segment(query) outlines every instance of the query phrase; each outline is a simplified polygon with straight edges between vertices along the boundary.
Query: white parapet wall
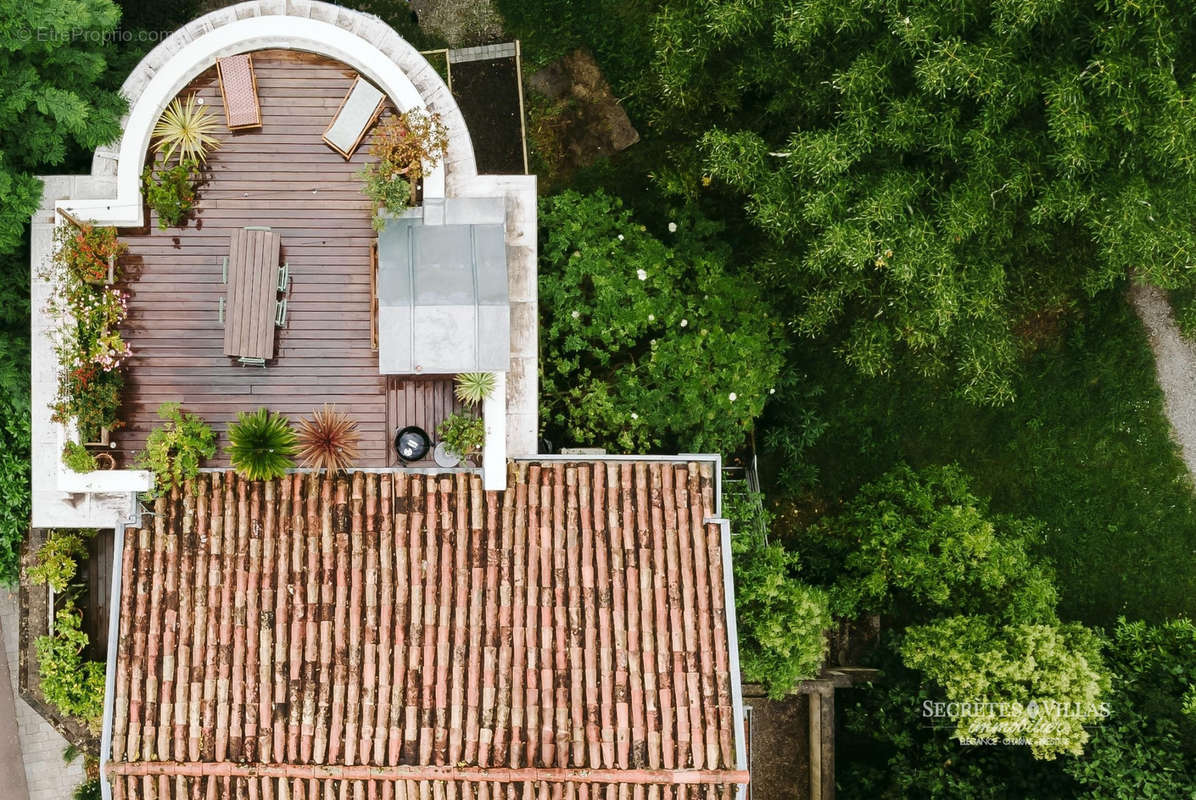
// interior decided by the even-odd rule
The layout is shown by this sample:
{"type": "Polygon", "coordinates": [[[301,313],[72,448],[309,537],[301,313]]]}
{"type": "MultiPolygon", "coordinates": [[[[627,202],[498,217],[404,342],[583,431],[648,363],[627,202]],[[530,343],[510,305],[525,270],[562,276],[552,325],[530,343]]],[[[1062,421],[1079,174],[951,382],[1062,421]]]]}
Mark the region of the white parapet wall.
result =
{"type": "Polygon", "coordinates": [[[501,491],[506,489],[507,477],[507,420],[506,397],[506,372],[496,372],[494,389],[483,402],[482,414],[485,428],[485,439],[482,464],[484,489],[488,491],[501,491]]]}

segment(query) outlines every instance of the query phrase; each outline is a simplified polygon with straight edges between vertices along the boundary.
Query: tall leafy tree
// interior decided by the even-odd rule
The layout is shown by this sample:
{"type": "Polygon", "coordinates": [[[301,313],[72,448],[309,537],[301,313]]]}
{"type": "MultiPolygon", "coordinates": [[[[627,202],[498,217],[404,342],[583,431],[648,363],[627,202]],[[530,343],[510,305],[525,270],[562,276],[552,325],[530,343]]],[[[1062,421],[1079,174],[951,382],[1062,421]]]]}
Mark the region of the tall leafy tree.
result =
{"type": "Polygon", "coordinates": [[[23,229],[40,200],[40,185],[32,173],[62,165],[74,147],[87,151],[113,139],[119,132],[119,118],[126,105],[118,94],[102,87],[109,48],[104,38],[114,30],[121,13],[110,0],[0,0],[0,200],[0,256],[14,252],[21,246],[23,229]]]}
{"type": "Polygon", "coordinates": [[[802,534],[802,546],[810,554],[813,568],[823,561],[822,576],[834,580],[830,592],[835,613],[844,616],[880,612],[902,626],[956,613],[988,615],[1009,623],[1053,622],[1057,600],[1053,569],[1031,554],[1031,546],[1042,537],[1040,523],[989,513],[986,501],[972,493],[967,476],[956,466],[932,467],[916,472],[903,464],[860,490],[841,513],[823,519],[802,534]]]}
{"type": "Polygon", "coordinates": [[[1010,400],[1021,326],[1043,311],[1060,311],[1077,291],[1107,288],[1131,271],[1164,288],[1187,283],[1196,260],[1196,47],[1196,12],[1191,3],[1117,0],[901,0],[675,0],[664,5],[655,22],[660,125],[681,126],[700,139],[706,175],[744,197],[747,213],[774,245],[763,271],[777,287],[792,291],[795,327],[804,334],[833,334],[845,359],[867,374],[882,374],[901,362],[945,380],[974,401],[998,403],[1010,400]]]}
{"type": "Polygon", "coordinates": [[[924,677],[943,688],[942,715],[955,723],[955,736],[963,740],[973,739],[1022,740],[1036,758],[1051,759],[1064,753],[1080,756],[1090,735],[1084,726],[1105,719],[1109,679],[1101,661],[1099,636],[1079,623],[995,625],[987,617],[952,616],[907,629],[900,651],[906,666],[923,671],[924,677]]]}
{"type": "Polygon", "coordinates": [[[106,40],[121,16],[110,0],[0,0],[0,583],[14,583],[19,571],[19,548],[29,525],[30,482],[29,329],[29,268],[27,226],[40,201],[41,185],[35,174],[61,168],[119,134],[119,119],[126,102],[107,86],[114,81],[106,72],[111,48],[106,40]]]}

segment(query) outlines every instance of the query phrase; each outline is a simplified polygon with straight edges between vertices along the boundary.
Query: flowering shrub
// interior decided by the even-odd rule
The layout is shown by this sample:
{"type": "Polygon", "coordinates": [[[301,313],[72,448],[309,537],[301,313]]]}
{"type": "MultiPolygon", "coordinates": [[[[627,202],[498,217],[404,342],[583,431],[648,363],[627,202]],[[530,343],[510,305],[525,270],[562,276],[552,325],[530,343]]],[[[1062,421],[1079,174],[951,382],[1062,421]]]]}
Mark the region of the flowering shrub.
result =
{"type": "Polygon", "coordinates": [[[52,421],[65,424],[74,418],[78,427],[81,441],[95,441],[99,436],[100,429],[120,427],[117,418],[124,382],[123,375],[117,371],[104,371],[93,365],[86,365],[65,370],[59,373],[58,395],[51,406],[52,421]]]}
{"type": "MultiPolygon", "coordinates": [[[[118,288],[96,286],[82,275],[79,237],[73,234],[73,226],[62,226],[56,233],[58,246],[50,266],[43,277],[54,282],[57,288],[48,304],[47,312],[60,321],[54,344],[60,367],[57,397],[52,405],[52,420],[64,424],[75,418],[84,441],[96,438],[100,427],[115,427],[123,380],[118,371],[132,351],[121,336],[119,328],[128,315],[127,294],[118,288]]],[[[104,234],[93,252],[123,252],[125,246],[114,239],[110,243],[104,234]]],[[[115,229],[83,228],[80,233],[107,230],[115,238],[115,229]]],[[[95,238],[92,232],[83,239],[90,242],[95,238]]]]}
{"type": "Polygon", "coordinates": [[[375,208],[374,226],[379,229],[382,224],[381,210],[397,213],[415,203],[415,183],[422,177],[424,168],[434,166],[445,154],[448,142],[446,129],[437,114],[428,114],[418,109],[411,109],[376,126],[370,151],[379,161],[366,165],[357,175],[364,183],[363,191],[373,201],[375,208]]]}
{"type": "Polygon", "coordinates": [[[107,282],[109,257],[116,258],[127,250],[127,246],[118,240],[115,228],[86,225],[80,228],[72,226],[61,226],[55,232],[57,255],[71,276],[82,282],[93,284],[101,284],[107,282]]]}
{"type": "Polygon", "coordinates": [[[541,412],[551,436],[562,435],[568,444],[599,445],[627,452],[661,448],[721,452],[738,447],[760,413],[782,365],[781,328],[752,284],[735,276],[726,268],[726,253],[712,247],[703,235],[710,223],[684,221],[667,244],[652,235],[612,198],[600,192],[589,195],[567,192],[542,200],[540,215],[541,412]]]}

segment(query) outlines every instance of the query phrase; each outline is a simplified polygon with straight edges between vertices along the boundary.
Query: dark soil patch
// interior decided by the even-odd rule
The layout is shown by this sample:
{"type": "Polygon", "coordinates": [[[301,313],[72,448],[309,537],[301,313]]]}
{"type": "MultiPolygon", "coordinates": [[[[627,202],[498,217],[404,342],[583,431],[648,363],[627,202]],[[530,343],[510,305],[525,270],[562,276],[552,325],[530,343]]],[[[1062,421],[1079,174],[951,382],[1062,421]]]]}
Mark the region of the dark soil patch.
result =
{"type": "Polygon", "coordinates": [[[453,93],[460,107],[471,136],[479,174],[525,174],[524,166],[517,65],[514,57],[475,61],[453,62],[451,66],[453,93]]]}
{"type": "Polygon", "coordinates": [[[809,794],[809,724],[808,697],[803,694],[792,695],[780,701],[769,700],[757,686],[744,685],[744,703],[752,709],[750,737],[751,800],[806,800],[809,794]]]}
{"type": "Polygon", "coordinates": [[[564,185],[576,171],[635,144],[640,139],[626,112],[615,96],[591,54],[579,49],[531,75],[528,80],[528,135],[534,151],[536,172],[549,186],[564,185]]]}

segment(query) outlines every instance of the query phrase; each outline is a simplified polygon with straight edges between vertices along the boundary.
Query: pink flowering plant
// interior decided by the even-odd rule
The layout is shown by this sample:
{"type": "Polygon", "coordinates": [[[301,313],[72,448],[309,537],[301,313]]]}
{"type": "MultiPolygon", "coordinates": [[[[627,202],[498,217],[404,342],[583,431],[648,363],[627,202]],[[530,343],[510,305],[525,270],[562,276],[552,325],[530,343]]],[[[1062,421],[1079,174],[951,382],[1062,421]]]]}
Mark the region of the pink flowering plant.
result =
{"type": "Polygon", "coordinates": [[[75,267],[72,243],[77,239],[68,233],[56,236],[59,243],[54,258],[41,276],[55,285],[46,311],[60,323],[54,334],[54,344],[59,363],[58,393],[52,406],[52,418],[61,424],[76,420],[84,440],[95,438],[101,427],[115,427],[123,379],[119,371],[131,353],[131,349],[121,336],[120,327],[128,316],[128,294],[120,288],[92,283],[75,267]]]}

